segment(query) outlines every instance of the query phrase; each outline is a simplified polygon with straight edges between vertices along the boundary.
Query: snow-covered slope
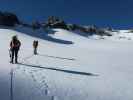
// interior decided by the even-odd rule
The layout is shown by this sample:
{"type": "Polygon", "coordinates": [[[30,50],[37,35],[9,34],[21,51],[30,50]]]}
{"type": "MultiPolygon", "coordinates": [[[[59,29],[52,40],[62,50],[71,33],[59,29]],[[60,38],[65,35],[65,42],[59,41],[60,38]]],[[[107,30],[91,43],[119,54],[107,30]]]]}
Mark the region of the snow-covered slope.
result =
{"type": "MultiPolygon", "coordinates": [[[[1,59],[0,66],[0,100],[11,100],[11,97],[13,97],[13,100],[133,100],[133,86],[132,88],[133,81],[133,61],[132,63],[133,55],[133,43],[132,39],[129,42],[128,38],[127,40],[115,38],[121,35],[127,37],[127,32],[121,31],[116,35],[110,38],[104,37],[106,39],[96,39],[96,37],[90,37],[89,39],[64,30],[59,29],[53,30],[56,31],[55,35],[51,35],[52,39],[59,39],[58,43],[52,40],[51,41],[46,39],[41,39],[24,34],[20,32],[8,29],[0,29],[0,41],[1,45],[0,52],[0,61],[1,59]],[[22,46],[19,53],[19,60],[20,64],[10,64],[9,60],[8,48],[11,37],[15,34],[17,34],[22,43],[22,46]],[[33,40],[39,40],[39,44],[38,55],[34,56],[32,52],[32,44],[33,40]],[[66,42],[71,41],[71,44],[66,42]],[[11,81],[12,83],[12,89],[11,86],[11,81]],[[11,95],[9,94],[14,93],[11,95]]],[[[131,35],[130,38],[132,37],[132,33],[128,33],[131,35]]]]}

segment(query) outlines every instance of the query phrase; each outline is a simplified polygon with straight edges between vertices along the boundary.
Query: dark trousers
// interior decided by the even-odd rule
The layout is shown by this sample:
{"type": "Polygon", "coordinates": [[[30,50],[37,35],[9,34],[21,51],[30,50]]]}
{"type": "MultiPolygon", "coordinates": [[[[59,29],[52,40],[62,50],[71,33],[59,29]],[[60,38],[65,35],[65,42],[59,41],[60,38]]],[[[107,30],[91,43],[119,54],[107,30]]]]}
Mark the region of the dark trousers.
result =
{"type": "Polygon", "coordinates": [[[37,55],[37,48],[34,48],[34,54],[37,55]]]}
{"type": "Polygon", "coordinates": [[[13,64],[14,58],[15,56],[15,63],[17,63],[18,55],[18,49],[13,48],[11,51],[11,61],[13,64]]]}

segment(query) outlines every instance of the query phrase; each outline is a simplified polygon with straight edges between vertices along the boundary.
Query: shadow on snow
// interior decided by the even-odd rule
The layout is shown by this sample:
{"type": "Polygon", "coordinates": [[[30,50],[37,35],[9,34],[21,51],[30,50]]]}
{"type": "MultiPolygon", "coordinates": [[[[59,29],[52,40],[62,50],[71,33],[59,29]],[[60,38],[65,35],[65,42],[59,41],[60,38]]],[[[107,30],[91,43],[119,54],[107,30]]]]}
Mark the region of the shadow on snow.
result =
{"type": "Polygon", "coordinates": [[[29,67],[38,68],[45,69],[58,71],[67,73],[80,75],[93,76],[98,76],[98,75],[91,73],[84,72],[76,71],[68,70],[56,68],[44,67],[38,66],[40,65],[35,65],[29,64],[19,63],[19,65],[21,65],[29,67]]]}
{"type": "MultiPolygon", "coordinates": [[[[38,30],[33,30],[26,28],[22,28],[24,27],[20,28],[22,27],[18,28],[13,29],[13,30],[24,33],[25,34],[35,37],[45,40],[52,42],[58,43],[61,44],[73,44],[73,42],[71,41],[61,39],[55,38],[51,36],[47,35],[49,34],[41,30],[36,31],[38,30]]],[[[54,33],[53,32],[53,34],[54,34],[54,33]]]]}
{"type": "Polygon", "coordinates": [[[72,60],[73,61],[77,59],[71,58],[60,57],[54,56],[43,54],[38,54],[39,56],[46,57],[59,59],[66,60],[72,60]]]}

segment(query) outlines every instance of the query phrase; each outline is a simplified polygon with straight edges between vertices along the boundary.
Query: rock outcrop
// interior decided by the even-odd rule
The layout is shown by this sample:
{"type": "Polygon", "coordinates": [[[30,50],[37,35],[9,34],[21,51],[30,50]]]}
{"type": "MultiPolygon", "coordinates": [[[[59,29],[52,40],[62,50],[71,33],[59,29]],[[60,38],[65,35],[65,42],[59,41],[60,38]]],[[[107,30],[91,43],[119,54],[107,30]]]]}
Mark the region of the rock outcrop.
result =
{"type": "Polygon", "coordinates": [[[0,12],[0,25],[5,26],[15,26],[15,25],[20,23],[19,20],[15,14],[7,12],[0,12]]]}

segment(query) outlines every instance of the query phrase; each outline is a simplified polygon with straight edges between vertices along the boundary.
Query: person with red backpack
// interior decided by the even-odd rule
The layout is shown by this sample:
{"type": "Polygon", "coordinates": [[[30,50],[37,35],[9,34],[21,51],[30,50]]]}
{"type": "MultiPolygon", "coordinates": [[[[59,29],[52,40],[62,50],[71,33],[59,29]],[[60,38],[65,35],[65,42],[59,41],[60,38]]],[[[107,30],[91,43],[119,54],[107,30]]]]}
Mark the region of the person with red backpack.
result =
{"type": "Polygon", "coordinates": [[[15,63],[18,63],[18,52],[20,48],[21,44],[21,43],[18,39],[16,35],[14,36],[13,36],[11,41],[10,44],[10,49],[11,55],[11,59],[10,63],[14,63],[14,56],[15,58],[15,63]]]}

